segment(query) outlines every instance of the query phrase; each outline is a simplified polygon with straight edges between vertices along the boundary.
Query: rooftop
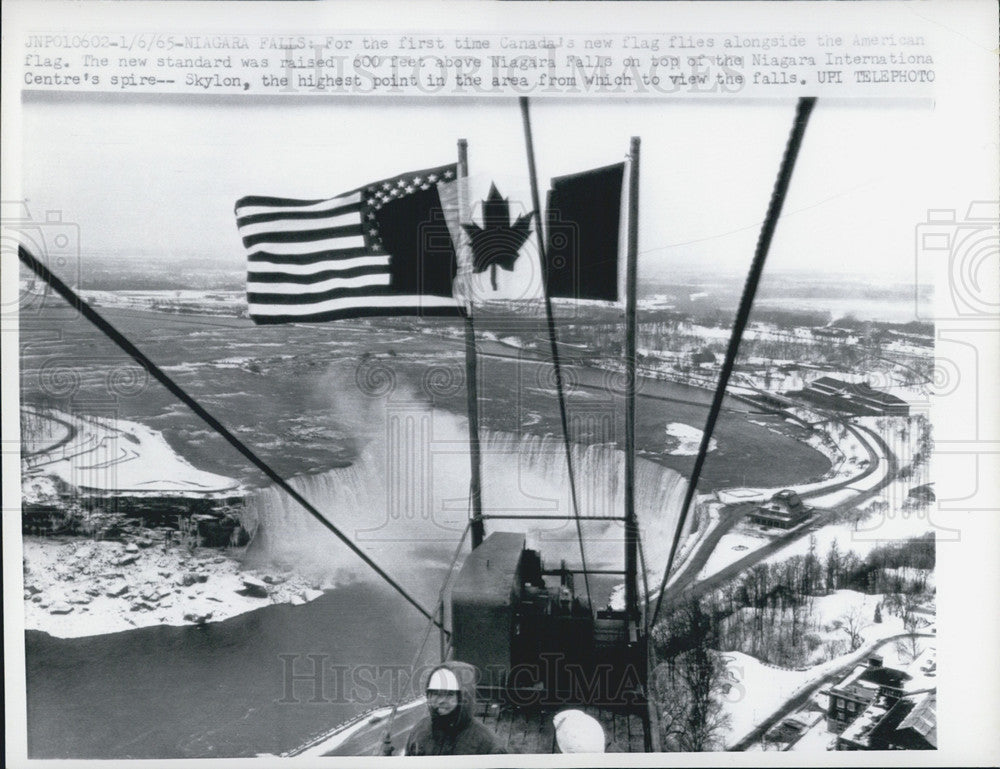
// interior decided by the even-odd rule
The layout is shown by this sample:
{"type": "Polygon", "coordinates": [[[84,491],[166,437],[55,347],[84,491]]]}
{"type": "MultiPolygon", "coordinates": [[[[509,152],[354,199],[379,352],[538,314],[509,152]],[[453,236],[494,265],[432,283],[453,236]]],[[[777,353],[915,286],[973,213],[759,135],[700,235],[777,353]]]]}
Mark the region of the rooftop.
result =
{"type": "Polygon", "coordinates": [[[823,376],[812,381],[809,386],[825,388],[842,392],[849,396],[857,396],[878,402],[884,405],[906,405],[906,401],[890,393],[876,389],[863,382],[854,383],[828,376],[823,376]]]}
{"type": "Polygon", "coordinates": [[[870,703],[866,709],[840,734],[841,739],[861,744],[867,744],[870,733],[891,709],[885,697],[880,697],[870,703]]]}
{"type": "Polygon", "coordinates": [[[916,697],[916,701],[909,713],[900,723],[896,730],[913,729],[926,739],[932,745],[937,746],[936,731],[936,689],[916,697]]]}
{"type": "Polygon", "coordinates": [[[869,729],[865,730],[857,741],[876,748],[899,744],[905,737],[900,733],[910,729],[934,748],[936,745],[936,691],[909,694],[898,701],[869,729]]]}

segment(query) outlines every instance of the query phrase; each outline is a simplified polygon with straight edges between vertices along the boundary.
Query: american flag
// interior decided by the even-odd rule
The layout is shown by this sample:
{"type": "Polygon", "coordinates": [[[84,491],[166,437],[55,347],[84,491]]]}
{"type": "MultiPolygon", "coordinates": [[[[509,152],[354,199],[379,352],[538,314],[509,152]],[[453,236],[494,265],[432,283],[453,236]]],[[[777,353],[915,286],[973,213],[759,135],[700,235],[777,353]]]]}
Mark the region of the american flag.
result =
{"type": "Polygon", "coordinates": [[[374,183],[330,199],[304,200],[257,196],[243,197],[235,206],[237,225],[248,255],[247,296],[250,316],[258,323],[315,322],[339,318],[381,315],[462,315],[463,307],[453,296],[453,281],[457,271],[454,245],[446,223],[437,184],[454,181],[457,170],[455,164],[406,173],[374,183]]]}

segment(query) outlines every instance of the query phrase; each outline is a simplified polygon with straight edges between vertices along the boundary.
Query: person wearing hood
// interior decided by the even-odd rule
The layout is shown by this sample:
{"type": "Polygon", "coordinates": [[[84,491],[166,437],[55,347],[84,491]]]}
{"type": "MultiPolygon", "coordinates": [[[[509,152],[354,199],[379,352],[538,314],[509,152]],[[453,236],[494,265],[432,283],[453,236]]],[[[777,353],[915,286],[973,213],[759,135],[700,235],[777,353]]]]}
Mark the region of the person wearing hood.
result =
{"type": "Polygon", "coordinates": [[[426,695],[429,714],[414,726],[408,737],[404,754],[410,756],[435,755],[501,754],[506,752],[500,745],[496,735],[487,727],[474,719],[476,684],[474,666],[461,662],[446,662],[432,670],[426,686],[426,695]]]}

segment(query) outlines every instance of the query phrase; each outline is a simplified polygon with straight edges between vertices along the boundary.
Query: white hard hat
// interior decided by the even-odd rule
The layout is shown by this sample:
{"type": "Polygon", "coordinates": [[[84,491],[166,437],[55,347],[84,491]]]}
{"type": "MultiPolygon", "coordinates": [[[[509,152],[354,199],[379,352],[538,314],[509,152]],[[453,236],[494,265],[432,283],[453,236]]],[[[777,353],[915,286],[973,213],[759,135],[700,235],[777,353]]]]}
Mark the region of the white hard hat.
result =
{"type": "Polygon", "coordinates": [[[438,668],[430,676],[426,689],[438,691],[450,691],[459,692],[461,689],[459,682],[454,672],[446,668],[438,668]]]}
{"type": "Polygon", "coordinates": [[[559,712],[553,718],[557,743],[562,753],[603,753],[605,748],[605,737],[603,728],[597,720],[580,710],[571,709],[559,712]]]}

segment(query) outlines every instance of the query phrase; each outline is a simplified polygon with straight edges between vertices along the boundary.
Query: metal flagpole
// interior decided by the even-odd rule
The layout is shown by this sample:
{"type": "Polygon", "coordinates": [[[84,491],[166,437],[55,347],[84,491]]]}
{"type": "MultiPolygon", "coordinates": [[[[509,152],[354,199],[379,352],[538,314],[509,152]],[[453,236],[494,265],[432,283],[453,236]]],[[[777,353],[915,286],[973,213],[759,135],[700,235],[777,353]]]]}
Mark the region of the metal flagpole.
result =
{"type": "MultiPolygon", "coordinates": [[[[467,403],[471,474],[470,478],[471,516],[471,542],[473,550],[482,543],[485,534],[482,510],[481,477],[481,450],[480,445],[477,382],[477,365],[474,324],[471,312],[471,297],[466,297],[470,305],[464,318],[467,403]]],[[[468,175],[468,142],[461,138],[458,142],[458,199],[459,217],[463,215],[465,202],[464,198],[463,181],[468,175]]]]}
{"type": "Polygon", "coordinates": [[[636,626],[631,622],[638,618],[637,552],[638,530],[635,509],[635,425],[637,270],[639,156],[640,137],[632,137],[630,146],[628,219],[627,234],[625,366],[626,370],[625,437],[625,483],[624,492],[625,514],[625,590],[626,608],[631,637],[636,626]]]}
{"type": "Polygon", "coordinates": [[[572,452],[557,344],[555,325],[551,300],[549,294],[540,200],[538,188],[528,101],[527,97],[520,97],[532,196],[532,203],[536,218],[536,232],[540,258],[543,270],[544,299],[550,345],[563,433],[571,498],[580,548],[581,560],[588,603],[593,610],[584,546],[581,521],[578,506],[572,452]]]}

